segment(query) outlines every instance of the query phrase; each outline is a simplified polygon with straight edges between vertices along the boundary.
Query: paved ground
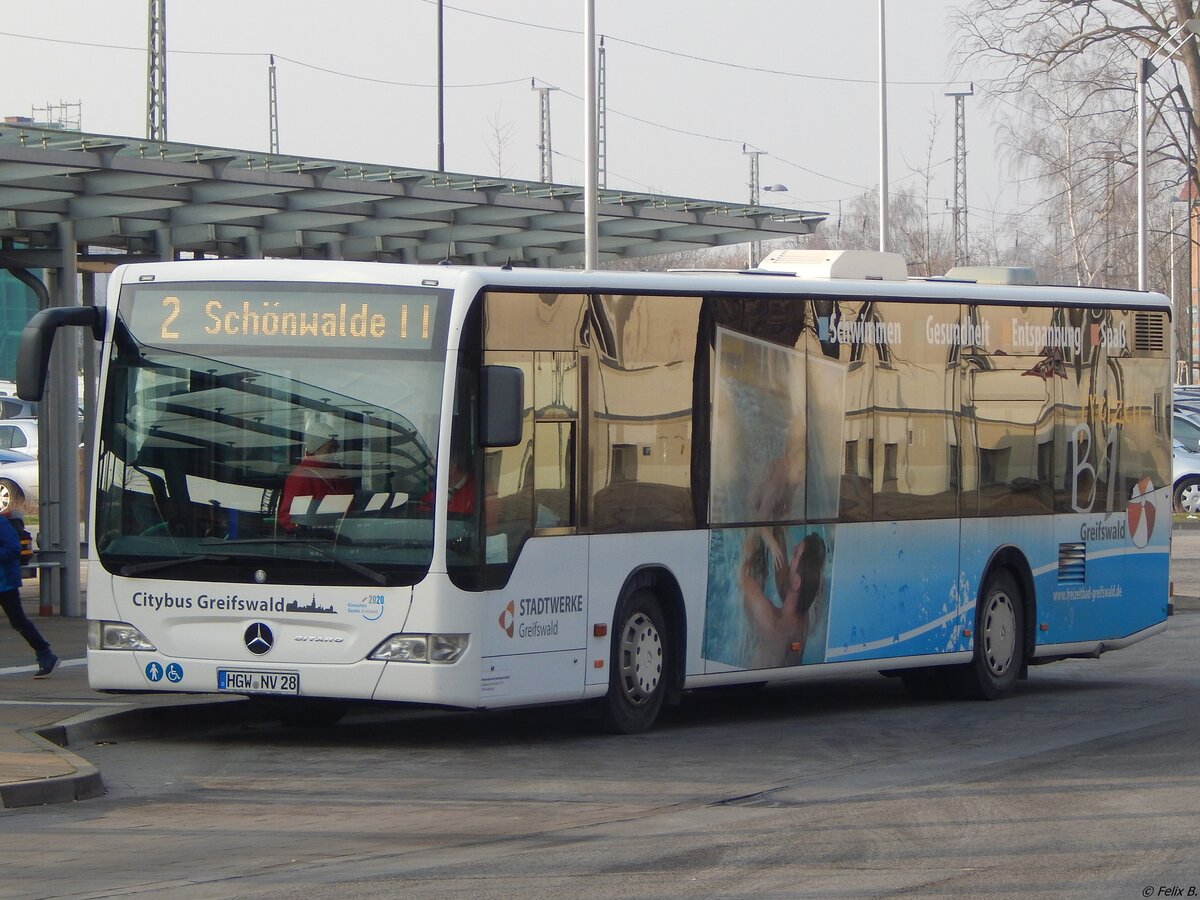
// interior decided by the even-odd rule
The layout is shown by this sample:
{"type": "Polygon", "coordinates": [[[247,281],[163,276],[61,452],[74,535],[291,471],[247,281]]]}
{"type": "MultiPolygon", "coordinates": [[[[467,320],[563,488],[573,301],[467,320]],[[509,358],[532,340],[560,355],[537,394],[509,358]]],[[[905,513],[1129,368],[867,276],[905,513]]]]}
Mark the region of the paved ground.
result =
{"type": "MultiPolygon", "coordinates": [[[[103,792],[101,774],[92,764],[63,748],[67,743],[105,734],[169,727],[175,719],[195,717],[197,703],[209,710],[214,702],[232,706],[221,714],[228,717],[242,704],[236,699],[195,698],[155,694],[113,696],[96,693],[88,687],[85,663],[87,627],[86,618],[38,617],[38,583],[32,580],[21,590],[26,611],[63,661],[50,678],[35,681],[33,655],[25,643],[0,618],[0,807],[16,807],[91,798],[103,792]]],[[[1176,612],[1200,611],[1200,519],[1174,529],[1172,567],[1176,612]]],[[[80,583],[86,588],[86,564],[80,583]]]]}
{"type": "MultiPolygon", "coordinates": [[[[31,579],[21,590],[25,610],[62,661],[51,677],[38,680],[32,651],[0,615],[0,807],[7,808],[98,797],[103,790],[100,773],[93,765],[57,744],[66,744],[68,729],[74,741],[100,729],[126,729],[140,726],[156,728],[171,711],[197,704],[197,698],[156,695],[104,695],[89,689],[85,663],[87,632],[87,619],[38,615],[38,582],[31,579]]],[[[86,587],[86,563],[80,586],[86,587]]]]}
{"type": "Polygon", "coordinates": [[[99,774],[90,764],[39,736],[36,731],[73,715],[106,708],[112,701],[88,689],[84,660],[87,625],[85,618],[38,617],[38,586],[36,580],[26,584],[21,591],[26,612],[63,661],[49,679],[33,680],[36,669],[32,653],[21,637],[0,620],[0,805],[6,807],[93,797],[101,789],[99,774]]]}

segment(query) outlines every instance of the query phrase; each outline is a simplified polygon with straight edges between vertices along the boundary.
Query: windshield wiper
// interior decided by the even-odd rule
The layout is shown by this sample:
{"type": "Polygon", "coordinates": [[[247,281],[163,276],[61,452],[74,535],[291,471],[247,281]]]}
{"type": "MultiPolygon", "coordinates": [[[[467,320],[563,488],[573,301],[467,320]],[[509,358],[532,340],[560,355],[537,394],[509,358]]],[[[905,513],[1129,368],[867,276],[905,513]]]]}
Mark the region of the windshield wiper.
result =
{"type": "Polygon", "coordinates": [[[304,540],[304,545],[316,551],[330,560],[340,564],[382,586],[389,586],[391,581],[388,576],[354,561],[340,557],[320,545],[304,540]]]}
{"type": "MultiPolygon", "coordinates": [[[[272,538],[265,537],[227,540],[213,539],[211,545],[239,545],[262,544],[274,546],[293,546],[309,548],[328,560],[335,562],[381,586],[388,586],[392,583],[389,576],[354,561],[340,557],[308,538],[272,538]]],[[[328,542],[336,544],[336,540],[329,537],[328,542]]],[[[202,546],[207,545],[209,541],[200,541],[202,546]]]]}
{"type": "Polygon", "coordinates": [[[134,564],[121,566],[120,575],[127,576],[166,569],[190,563],[209,561],[227,561],[229,556],[210,555],[206,554],[155,560],[134,564]]]}

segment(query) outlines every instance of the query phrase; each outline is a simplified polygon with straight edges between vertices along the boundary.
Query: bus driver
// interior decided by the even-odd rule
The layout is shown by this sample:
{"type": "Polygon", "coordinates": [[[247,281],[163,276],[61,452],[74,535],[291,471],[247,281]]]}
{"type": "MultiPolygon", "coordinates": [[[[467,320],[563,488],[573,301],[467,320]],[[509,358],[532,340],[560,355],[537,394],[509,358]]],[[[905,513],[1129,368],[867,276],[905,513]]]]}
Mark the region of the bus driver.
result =
{"type": "Polygon", "coordinates": [[[304,439],[304,457],[284,482],[277,519],[280,527],[288,531],[295,531],[297,523],[293,520],[293,514],[301,514],[316,509],[322,499],[331,495],[353,495],[355,488],[354,483],[336,461],[339,445],[337,432],[330,424],[316,417],[312,417],[306,421],[304,439]]]}

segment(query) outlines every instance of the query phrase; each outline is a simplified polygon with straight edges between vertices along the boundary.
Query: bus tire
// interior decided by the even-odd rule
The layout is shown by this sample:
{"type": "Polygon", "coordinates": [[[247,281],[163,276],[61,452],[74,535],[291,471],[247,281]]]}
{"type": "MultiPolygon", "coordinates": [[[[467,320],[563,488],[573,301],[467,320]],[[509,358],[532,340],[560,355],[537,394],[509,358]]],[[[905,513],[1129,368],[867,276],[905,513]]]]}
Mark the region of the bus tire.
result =
{"type": "Polygon", "coordinates": [[[951,684],[956,695],[964,699],[997,700],[1011,693],[1024,666],[1024,605],[1021,591],[1013,574],[1008,569],[999,569],[988,577],[976,608],[973,660],[951,672],[951,684]]]}
{"type": "Polygon", "coordinates": [[[649,730],[657,719],[669,686],[671,643],[658,597],[649,588],[639,588],[625,595],[617,606],[611,643],[609,688],[602,711],[604,728],[612,733],[635,734],[649,730]]]}

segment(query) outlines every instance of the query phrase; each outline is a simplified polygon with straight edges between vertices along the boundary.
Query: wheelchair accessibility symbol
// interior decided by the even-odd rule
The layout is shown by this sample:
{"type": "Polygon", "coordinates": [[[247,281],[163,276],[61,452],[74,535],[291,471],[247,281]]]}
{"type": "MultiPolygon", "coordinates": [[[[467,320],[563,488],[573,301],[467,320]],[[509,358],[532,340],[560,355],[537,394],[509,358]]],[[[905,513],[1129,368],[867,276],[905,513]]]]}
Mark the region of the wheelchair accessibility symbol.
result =
{"type": "Polygon", "coordinates": [[[153,661],[145,666],[145,676],[151,683],[157,683],[165,677],[171,684],[178,684],[183,680],[184,674],[182,666],[177,663],[170,663],[164,668],[162,664],[157,661],[153,661]]]}

